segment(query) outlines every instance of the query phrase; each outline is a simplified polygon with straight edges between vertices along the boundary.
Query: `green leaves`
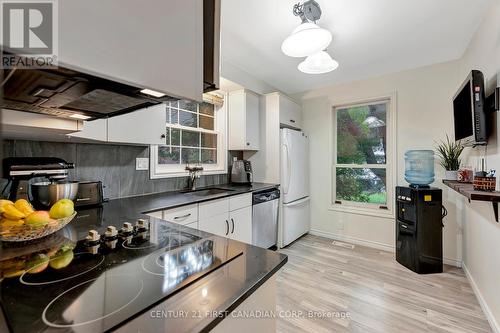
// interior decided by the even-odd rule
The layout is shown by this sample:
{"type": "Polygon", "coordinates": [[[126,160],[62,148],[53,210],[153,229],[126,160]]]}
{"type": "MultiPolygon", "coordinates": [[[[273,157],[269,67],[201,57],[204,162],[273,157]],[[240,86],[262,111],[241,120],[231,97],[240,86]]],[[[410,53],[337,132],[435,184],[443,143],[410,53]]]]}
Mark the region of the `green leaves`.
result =
{"type": "Polygon", "coordinates": [[[440,141],[436,148],[438,157],[440,158],[440,164],[445,170],[450,171],[455,171],[459,169],[461,162],[460,156],[464,148],[460,141],[451,141],[446,134],[446,141],[440,141]]]}

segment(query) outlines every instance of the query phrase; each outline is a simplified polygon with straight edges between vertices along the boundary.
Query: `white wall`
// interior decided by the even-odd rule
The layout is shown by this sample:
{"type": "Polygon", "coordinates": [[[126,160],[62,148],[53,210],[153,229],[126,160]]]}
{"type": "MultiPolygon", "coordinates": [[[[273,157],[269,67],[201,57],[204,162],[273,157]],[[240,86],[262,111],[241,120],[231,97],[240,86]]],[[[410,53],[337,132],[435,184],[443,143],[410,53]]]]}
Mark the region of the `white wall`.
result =
{"type": "MultiPolygon", "coordinates": [[[[446,132],[452,134],[452,112],[451,99],[458,85],[458,62],[454,61],[352,83],[335,85],[303,94],[303,107],[304,129],[309,132],[311,140],[311,194],[312,214],[311,219],[313,232],[353,242],[357,241],[388,249],[394,249],[395,235],[394,218],[382,218],[330,210],[332,174],[328,156],[331,147],[329,131],[331,130],[330,113],[333,105],[396,93],[396,126],[397,184],[408,185],[404,180],[404,151],[411,149],[432,149],[435,145],[434,141],[445,137],[446,132]]],[[[457,222],[455,205],[449,203],[449,194],[444,190],[444,202],[450,214],[445,218],[444,239],[444,257],[451,263],[461,262],[461,230],[457,222]]],[[[436,165],[437,179],[433,185],[443,188],[440,178],[444,171],[436,165]]]]}
{"type": "MultiPolygon", "coordinates": [[[[475,202],[469,203],[456,194],[456,202],[463,207],[463,227],[464,231],[463,250],[464,265],[493,327],[500,333],[500,224],[495,221],[491,204],[483,202],[475,202]]],[[[462,79],[473,69],[481,70],[485,76],[486,92],[490,93],[495,86],[500,86],[500,1],[495,1],[479,28],[460,62],[459,74],[462,79]]],[[[492,118],[494,131],[489,141],[486,156],[488,168],[493,168],[500,172],[500,139],[498,132],[500,120],[496,113],[492,118]]],[[[466,151],[469,165],[475,166],[480,157],[484,156],[484,149],[477,148],[466,151]]]]}

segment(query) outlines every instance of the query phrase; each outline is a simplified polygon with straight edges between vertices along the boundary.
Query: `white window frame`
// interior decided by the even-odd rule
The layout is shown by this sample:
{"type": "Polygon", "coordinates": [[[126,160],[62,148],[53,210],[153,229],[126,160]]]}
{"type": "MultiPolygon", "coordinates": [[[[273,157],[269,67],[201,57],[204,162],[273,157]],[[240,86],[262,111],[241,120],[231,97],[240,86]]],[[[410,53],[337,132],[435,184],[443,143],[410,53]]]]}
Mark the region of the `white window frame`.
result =
{"type": "MultiPolygon", "coordinates": [[[[217,164],[201,164],[204,169],[200,174],[205,175],[225,174],[228,172],[227,161],[227,104],[226,102],[220,107],[214,106],[214,130],[208,130],[179,125],[172,125],[171,128],[198,132],[213,133],[217,133],[217,164]]],[[[190,174],[185,169],[186,164],[164,165],[158,164],[158,145],[150,145],[150,178],[155,179],[179,177],[187,176],[190,174]]],[[[227,94],[224,94],[224,100],[227,101],[227,94]]]]}
{"type": "MultiPolygon", "coordinates": [[[[331,147],[330,151],[331,179],[331,193],[330,210],[363,215],[391,218],[394,218],[394,194],[396,182],[397,163],[396,128],[396,119],[397,113],[396,104],[396,92],[375,97],[332,103],[330,113],[331,120],[330,143],[331,147]],[[359,168],[360,164],[337,164],[337,117],[336,110],[348,107],[368,105],[378,103],[386,101],[388,106],[386,112],[387,138],[386,142],[387,148],[387,158],[385,167],[386,171],[386,180],[387,200],[386,209],[382,209],[380,204],[361,203],[355,202],[338,200],[342,203],[338,203],[336,198],[336,167],[354,167],[359,168]]],[[[378,164],[367,164],[360,167],[375,168],[383,168],[378,164]]]]}

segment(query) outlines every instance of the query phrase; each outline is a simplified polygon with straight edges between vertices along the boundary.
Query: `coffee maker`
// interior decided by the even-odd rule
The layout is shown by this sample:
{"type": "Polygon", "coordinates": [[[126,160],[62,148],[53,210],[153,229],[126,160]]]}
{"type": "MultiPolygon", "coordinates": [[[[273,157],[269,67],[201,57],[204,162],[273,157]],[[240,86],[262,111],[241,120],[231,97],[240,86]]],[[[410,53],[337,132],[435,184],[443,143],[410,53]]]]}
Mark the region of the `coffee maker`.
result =
{"type": "Polygon", "coordinates": [[[56,181],[65,180],[68,176],[68,171],[74,168],[74,163],[69,163],[62,159],[53,157],[11,157],[3,159],[3,178],[7,178],[11,185],[8,198],[13,201],[22,198],[29,200],[29,196],[30,180],[39,177],[45,177],[52,181],[56,181]]]}
{"type": "Polygon", "coordinates": [[[253,176],[251,162],[247,160],[234,160],[233,163],[231,173],[231,183],[240,184],[251,184],[253,180],[253,176]]]}

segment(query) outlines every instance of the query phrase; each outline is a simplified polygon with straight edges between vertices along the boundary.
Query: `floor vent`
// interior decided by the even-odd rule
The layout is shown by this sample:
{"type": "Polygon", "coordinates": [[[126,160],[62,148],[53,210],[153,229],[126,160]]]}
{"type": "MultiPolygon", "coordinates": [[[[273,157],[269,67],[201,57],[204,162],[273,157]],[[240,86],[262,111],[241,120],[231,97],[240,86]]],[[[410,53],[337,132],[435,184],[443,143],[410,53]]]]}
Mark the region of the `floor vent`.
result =
{"type": "Polygon", "coordinates": [[[337,241],[334,241],[331,243],[335,246],[344,247],[342,248],[352,249],[350,250],[354,249],[355,245],[353,244],[346,243],[337,241]]]}

